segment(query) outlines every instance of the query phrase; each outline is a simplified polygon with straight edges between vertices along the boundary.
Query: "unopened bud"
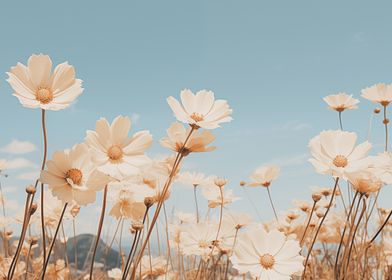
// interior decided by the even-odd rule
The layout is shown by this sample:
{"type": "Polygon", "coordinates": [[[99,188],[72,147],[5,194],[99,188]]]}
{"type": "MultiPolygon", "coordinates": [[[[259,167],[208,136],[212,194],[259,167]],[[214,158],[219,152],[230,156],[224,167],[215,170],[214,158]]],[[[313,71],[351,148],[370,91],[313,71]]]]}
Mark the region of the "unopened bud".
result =
{"type": "Polygon", "coordinates": [[[32,215],[36,212],[38,205],[36,203],[32,203],[30,210],[30,215],[32,215]]]}
{"type": "Polygon", "coordinates": [[[133,230],[137,231],[141,231],[144,227],[143,223],[137,222],[136,222],[131,225],[131,226],[133,230]]]}
{"type": "Polygon", "coordinates": [[[388,120],[387,118],[383,120],[383,124],[385,125],[389,123],[389,118],[388,120]]]}
{"type": "Polygon", "coordinates": [[[375,114],[379,114],[381,111],[381,109],[379,108],[375,108],[374,111],[375,114]]]}
{"type": "Polygon", "coordinates": [[[244,181],[240,181],[240,186],[245,186],[246,184],[246,182],[244,181]]]}
{"type": "Polygon", "coordinates": [[[312,198],[314,202],[318,202],[322,197],[323,196],[319,193],[313,193],[312,196],[312,198]]]}
{"type": "Polygon", "coordinates": [[[75,218],[78,214],[80,212],[80,208],[82,208],[78,205],[74,205],[70,211],[71,215],[75,218]]]}
{"type": "Polygon", "coordinates": [[[34,194],[36,192],[36,188],[35,190],[34,186],[30,185],[26,187],[26,192],[29,194],[34,194]]]}
{"type": "Polygon", "coordinates": [[[147,208],[151,207],[154,203],[154,198],[152,197],[147,197],[144,199],[144,203],[147,208]]]}
{"type": "Polygon", "coordinates": [[[215,177],[214,184],[220,188],[224,187],[227,183],[228,181],[226,179],[222,178],[218,178],[220,177],[216,178],[215,177]]]}

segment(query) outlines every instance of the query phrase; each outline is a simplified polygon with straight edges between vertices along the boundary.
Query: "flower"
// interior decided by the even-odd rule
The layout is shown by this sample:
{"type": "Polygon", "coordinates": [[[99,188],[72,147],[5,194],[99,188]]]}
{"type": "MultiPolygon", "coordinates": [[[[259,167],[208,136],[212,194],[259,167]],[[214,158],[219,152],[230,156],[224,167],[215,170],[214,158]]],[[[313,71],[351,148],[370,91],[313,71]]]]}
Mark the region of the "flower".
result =
{"type": "Polygon", "coordinates": [[[14,91],[13,95],[17,97],[23,106],[29,108],[41,108],[45,110],[52,110],[56,111],[68,107],[83,91],[82,84],[82,80],[75,79],[75,71],[74,67],[65,62],[56,66],[53,73],[51,72],[52,66],[52,62],[49,56],[41,54],[37,55],[33,54],[28,60],[27,66],[20,63],[13,67],[7,73],[9,77],[8,81],[14,91]]]}
{"type": "Polygon", "coordinates": [[[214,129],[220,127],[219,123],[229,122],[233,119],[231,118],[232,110],[225,100],[215,100],[213,91],[202,90],[194,94],[188,89],[186,89],[181,92],[181,98],[182,106],[177,100],[171,96],[167,98],[167,101],[178,121],[195,126],[197,128],[199,127],[207,129],[214,129]]]}
{"type": "Polygon", "coordinates": [[[383,106],[388,106],[392,101],[392,85],[387,85],[383,83],[379,83],[369,87],[368,87],[362,90],[362,97],[371,101],[375,103],[379,103],[383,106]]]}
{"type": "Polygon", "coordinates": [[[369,171],[363,171],[361,172],[357,172],[349,174],[348,175],[348,180],[352,185],[354,189],[360,193],[365,194],[376,192],[381,188],[383,184],[381,180],[371,172],[369,171]]]}
{"type": "Polygon", "coordinates": [[[278,176],[280,172],[280,168],[277,166],[271,165],[269,166],[263,166],[256,169],[250,177],[251,181],[249,184],[251,186],[260,186],[269,187],[272,181],[275,180],[278,176]]]}
{"type": "Polygon", "coordinates": [[[228,190],[225,189],[224,186],[220,187],[214,186],[210,186],[208,187],[204,187],[202,190],[202,194],[208,201],[208,207],[211,208],[215,208],[223,204],[224,205],[229,204],[240,199],[240,198],[234,195],[234,191],[232,189],[228,190]]]}
{"type": "Polygon", "coordinates": [[[114,268],[110,270],[107,273],[109,278],[111,279],[118,280],[122,279],[122,273],[121,269],[117,268],[114,268]]]}
{"type": "Polygon", "coordinates": [[[200,186],[204,186],[210,184],[211,184],[211,178],[209,177],[205,177],[205,174],[196,172],[184,172],[179,175],[178,182],[179,182],[185,185],[189,185],[195,187],[200,186]]]}
{"type": "Polygon", "coordinates": [[[211,132],[207,131],[197,132],[197,131],[192,133],[186,143],[184,148],[184,143],[188,137],[190,130],[188,127],[187,131],[182,124],[178,123],[173,123],[167,131],[168,136],[160,140],[161,145],[174,151],[175,152],[181,152],[183,156],[185,156],[193,152],[207,152],[212,151],[217,148],[212,146],[206,147],[215,140],[215,136],[211,132]]]}
{"type": "Polygon", "coordinates": [[[111,126],[106,119],[102,118],[96,122],[96,131],[87,131],[86,142],[91,149],[93,154],[92,159],[98,167],[98,170],[115,178],[120,180],[128,176],[137,174],[142,166],[149,162],[148,158],[144,153],[152,145],[152,135],[147,131],[142,131],[135,133],[132,137],[128,137],[128,134],[131,127],[131,120],[127,117],[119,116],[114,119],[111,126]]]}
{"type": "Polygon", "coordinates": [[[349,110],[359,108],[356,106],[359,102],[359,100],[352,97],[352,95],[349,95],[345,93],[337,93],[339,94],[331,95],[327,96],[322,99],[328,104],[329,108],[338,112],[342,112],[347,109],[349,110]]]}
{"type": "Polygon", "coordinates": [[[110,187],[111,187],[111,198],[114,202],[113,206],[109,213],[109,214],[117,219],[121,217],[128,218],[134,221],[142,221],[144,215],[146,211],[146,207],[143,202],[135,201],[134,197],[134,193],[125,185],[120,185],[123,183],[112,183],[110,187]]]}
{"type": "Polygon", "coordinates": [[[233,257],[231,259],[234,268],[235,268],[241,273],[250,273],[253,277],[257,277],[259,279],[271,279],[278,280],[291,279],[291,275],[303,269],[303,261],[304,259],[299,253],[301,249],[297,240],[287,240],[286,235],[277,230],[272,230],[268,233],[260,227],[249,231],[241,235],[235,248],[233,257]]]}
{"type": "Polygon", "coordinates": [[[388,152],[384,152],[377,155],[378,156],[371,157],[372,162],[372,166],[370,168],[374,174],[380,178],[385,184],[392,184],[392,153],[388,152]]]}
{"type": "Polygon", "coordinates": [[[369,159],[367,155],[372,146],[369,142],[366,141],[356,146],[357,135],[352,132],[338,130],[334,131],[330,130],[321,132],[319,135],[310,140],[309,145],[310,151],[313,157],[313,158],[309,160],[313,165],[318,173],[325,174],[331,174],[332,176],[345,177],[347,173],[356,172],[368,167],[369,163],[369,159]]]}
{"type": "Polygon", "coordinates": [[[96,197],[96,192],[102,189],[107,184],[113,180],[112,178],[96,170],[91,160],[91,155],[86,144],[79,144],[74,146],[71,150],[59,151],[54,153],[53,158],[46,163],[47,170],[41,171],[40,180],[43,184],[48,184],[52,194],[64,203],[70,203],[75,202],[80,205],[85,205],[94,202],[96,197]]]}

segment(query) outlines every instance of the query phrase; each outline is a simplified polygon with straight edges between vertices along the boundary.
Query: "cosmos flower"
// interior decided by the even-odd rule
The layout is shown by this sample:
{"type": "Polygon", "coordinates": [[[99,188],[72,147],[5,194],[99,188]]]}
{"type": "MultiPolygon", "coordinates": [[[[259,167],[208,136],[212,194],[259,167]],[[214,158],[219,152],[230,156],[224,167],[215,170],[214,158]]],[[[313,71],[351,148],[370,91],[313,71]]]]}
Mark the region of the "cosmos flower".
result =
{"type": "Polygon", "coordinates": [[[355,133],[338,130],[334,131],[330,130],[321,132],[319,135],[310,140],[309,145],[310,151],[313,157],[313,158],[309,160],[313,165],[318,173],[325,174],[330,174],[333,176],[341,177],[341,176],[345,177],[347,173],[357,172],[369,166],[369,159],[367,155],[372,146],[369,142],[366,141],[356,146],[357,136],[355,133]]]}
{"type": "Polygon", "coordinates": [[[235,268],[241,273],[250,273],[253,277],[257,277],[259,279],[289,280],[293,274],[303,269],[303,261],[304,259],[299,253],[301,249],[298,242],[294,240],[287,240],[286,235],[277,230],[272,230],[268,233],[260,227],[245,233],[238,239],[238,243],[235,248],[233,257],[231,259],[234,268],[235,268]]]}
{"type": "Polygon", "coordinates": [[[280,169],[278,166],[271,165],[269,166],[263,166],[258,168],[252,173],[251,178],[250,176],[251,182],[248,184],[251,186],[255,186],[253,187],[260,186],[269,187],[272,181],[276,179],[279,175],[280,169]]]}
{"type": "Polygon", "coordinates": [[[375,103],[379,103],[383,106],[388,106],[392,101],[392,85],[387,85],[383,83],[379,83],[374,85],[370,87],[368,87],[362,90],[362,97],[371,101],[375,103]]]}
{"type": "Polygon", "coordinates": [[[200,256],[205,259],[208,259],[211,253],[212,243],[216,238],[217,228],[218,228],[217,224],[213,223],[195,223],[182,227],[180,235],[180,243],[179,245],[181,250],[184,255],[195,255],[200,256]]]}
{"type": "Polygon", "coordinates": [[[57,111],[67,107],[83,92],[82,81],[75,78],[75,71],[74,67],[65,62],[59,65],[55,68],[53,73],[51,72],[52,66],[52,62],[49,56],[41,54],[37,55],[33,54],[28,60],[27,66],[20,63],[13,67],[7,73],[9,77],[8,81],[14,91],[13,95],[17,97],[23,106],[29,108],[38,108],[57,111]]]}
{"type": "Polygon", "coordinates": [[[211,177],[206,177],[205,174],[196,172],[183,172],[179,174],[178,182],[181,183],[185,185],[197,187],[198,186],[203,186],[211,184],[211,177]]]}
{"type": "Polygon", "coordinates": [[[377,155],[378,156],[371,157],[372,165],[370,168],[374,174],[380,178],[385,184],[392,184],[392,153],[388,152],[384,152],[377,155]]]}
{"type": "Polygon", "coordinates": [[[134,198],[134,194],[129,187],[120,185],[123,183],[112,183],[110,186],[111,191],[110,192],[111,199],[114,203],[109,213],[109,214],[117,219],[121,217],[130,219],[133,221],[142,221],[146,208],[145,204],[143,202],[135,201],[134,198]]]}
{"type": "Polygon", "coordinates": [[[74,146],[71,150],[59,151],[54,153],[53,158],[46,163],[47,170],[41,171],[40,180],[43,184],[48,184],[52,194],[64,203],[70,203],[75,202],[80,205],[85,205],[94,202],[96,197],[96,192],[103,189],[102,188],[114,179],[96,170],[91,160],[91,155],[86,144],[79,144],[74,146]]]}
{"type": "Polygon", "coordinates": [[[240,198],[234,195],[234,191],[231,189],[228,190],[223,187],[219,188],[215,186],[210,186],[208,187],[204,187],[202,190],[202,194],[208,201],[208,207],[211,208],[215,208],[221,205],[223,200],[223,205],[229,204],[240,199],[240,198]],[[221,190],[222,192],[223,195],[221,195],[221,190]]]}
{"type": "Polygon", "coordinates": [[[357,172],[348,174],[348,180],[356,191],[363,194],[367,194],[371,193],[376,192],[383,186],[383,182],[376,176],[371,172],[369,171],[360,171],[362,172],[357,172]]]}
{"type": "Polygon", "coordinates": [[[214,129],[220,127],[220,123],[229,122],[233,119],[231,118],[232,110],[225,100],[215,100],[213,92],[204,90],[198,92],[194,94],[188,89],[181,91],[181,104],[174,98],[170,96],[167,100],[168,103],[175,115],[178,121],[191,125],[197,128],[199,127],[207,129],[214,129]]]}
{"type": "Polygon", "coordinates": [[[183,125],[179,123],[173,123],[167,131],[168,136],[160,140],[160,144],[165,147],[170,149],[175,152],[181,152],[185,156],[193,152],[207,152],[212,151],[216,149],[216,147],[210,146],[208,147],[209,144],[215,140],[215,136],[210,132],[205,130],[200,132],[197,131],[192,134],[187,141],[184,148],[184,144],[189,134],[191,128],[185,129],[183,125]]]}
{"type": "Polygon", "coordinates": [[[352,95],[349,95],[345,93],[337,93],[339,94],[331,95],[327,96],[322,99],[327,103],[329,108],[338,112],[342,112],[347,109],[349,110],[358,108],[357,105],[359,102],[359,100],[352,97],[352,95]]]}
{"type": "Polygon", "coordinates": [[[128,134],[131,127],[131,120],[127,117],[119,116],[114,119],[111,126],[106,119],[102,118],[96,122],[96,131],[87,131],[86,142],[91,149],[93,154],[92,159],[98,167],[98,170],[119,180],[123,179],[125,177],[137,174],[142,166],[148,163],[150,159],[145,155],[145,151],[152,145],[152,135],[147,131],[142,131],[135,133],[132,137],[128,137],[128,134]]]}

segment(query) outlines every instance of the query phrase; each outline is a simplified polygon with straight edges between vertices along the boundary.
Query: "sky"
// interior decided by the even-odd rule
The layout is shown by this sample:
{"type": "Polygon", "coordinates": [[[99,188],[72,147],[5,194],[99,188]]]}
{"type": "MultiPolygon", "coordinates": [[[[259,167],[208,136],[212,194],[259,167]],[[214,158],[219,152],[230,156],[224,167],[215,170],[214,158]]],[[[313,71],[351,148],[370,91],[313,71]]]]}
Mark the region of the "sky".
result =
{"type": "MultiPolygon", "coordinates": [[[[175,118],[166,102],[168,96],[178,97],[184,87],[195,91],[206,89],[214,91],[217,98],[227,100],[233,110],[233,121],[215,130],[217,151],[191,156],[185,160],[184,169],[228,178],[230,187],[243,199],[233,204],[230,208],[249,213],[263,220],[273,219],[265,189],[242,189],[238,186],[239,180],[247,180],[252,171],[261,165],[273,163],[281,165],[281,175],[271,187],[272,196],[279,212],[291,208],[293,199],[309,199],[312,186],[331,186],[331,178],[316,174],[309,162],[308,141],[323,129],[338,129],[337,113],[327,109],[322,97],[344,91],[362,100],[359,109],[342,114],[345,129],[357,132],[359,141],[368,140],[369,120],[375,105],[359,97],[361,89],[379,82],[392,83],[392,44],[390,14],[392,3],[385,1],[183,1],[8,1],[3,3],[0,12],[0,116],[1,122],[0,145],[0,157],[13,161],[14,168],[7,171],[10,177],[1,179],[7,198],[11,201],[6,211],[17,212],[23,204],[25,186],[33,182],[42,157],[42,141],[39,110],[23,108],[12,94],[12,90],[6,81],[6,72],[18,62],[25,63],[32,53],[42,53],[50,55],[55,65],[67,61],[76,68],[77,77],[83,80],[85,91],[69,109],[47,113],[49,153],[71,147],[84,139],[86,130],[94,129],[96,120],[103,116],[110,121],[118,115],[127,115],[133,119],[133,131],[148,130],[154,135],[155,145],[147,152],[151,157],[170,153],[159,146],[158,141],[175,118]]],[[[181,210],[192,211],[192,190],[179,188],[172,194],[171,203],[181,210]]],[[[381,151],[384,138],[381,115],[373,118],[370,140],[374,145],[373,154],[381,151]]],[[[380,206],[387,207],[392,195],[390,188],[384,188],[380,197],[380,206]]],[[[99,198],[95,207],[98,212],[99,198]]],[[[86,223],[85,230],[91,230],[86,223]]]]}

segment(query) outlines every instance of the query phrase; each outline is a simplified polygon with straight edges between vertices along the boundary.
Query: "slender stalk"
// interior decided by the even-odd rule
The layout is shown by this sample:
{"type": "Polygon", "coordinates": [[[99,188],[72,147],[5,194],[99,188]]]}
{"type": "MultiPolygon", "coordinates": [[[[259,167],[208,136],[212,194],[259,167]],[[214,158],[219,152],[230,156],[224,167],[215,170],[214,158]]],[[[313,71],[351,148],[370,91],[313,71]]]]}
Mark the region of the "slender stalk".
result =
{"type": "Polygon", "coordinates": [[[315,234],[310,248],[309,249],[305,262],[304,269],[302,276],[303,279],[305,276],[308,261],[314,245],[317,239],[318,235],[319,232],[323,224],[332,205],[335,195],[337,187],[339,181],[339,177],[338,176],[335,180],[335,184],[330,200],[328,207],[325,213],[315,234]]]}
{"type": "Polygon", "coordinates": [[[391,210],[384,222],[377,232],[369,242],[369,245],[375,241],[375,240],[382,231],[385,226],[387,225],[392,213],[392,210],[391,210]]]}
{"type": "Polygon", "coordinates": [[[341,130],[343,131],[342,118],[342,111],[339,111],[338,113],[339,117],[339,121],[340,129],[341,130]]]}
{"type": "MultiPolygon", "coordinates": [[[[4,223],[3,232],[3,241],[4,257],[7,258],[8,254],[8,248],[7,244],[8,242],[6,236],[6,227],[4,223]]],[[[4,219],[6,219],[5,202],[4,196],[2,188],[1,179],[0,181],[0,192],[2,208],[3,215],[4,219]]],[[[0,169],[0,180],[2,175],[0,169]]]]}
{"type": "Polygon", "coordinates": [[[302,247],[304,239],[305,239],[306,233],[311,221],[311,219],[315,209],[317,201],[314,201],[309,217],[308,221],[303,234],[300,242],[300,246],[302,247]]]}
{"type": "Polygon", "coordinates": [[[96,240],[93,252],[92,260],[91,261],[90,270],[89,279],[92,280],[93,271],[94,267],[94,263],[97,249],[100,239],[101,232],[102,230],[105,213],[106,208],[107,196],[108,185],[105,185],[103,195],[103,201],[100,219],[97,233],[96,240]]]}
{"type": "Polygon", "coordinates": [[[274,206],[270,191],[269,187],[270,186],[266,187],[270,203],[274,213],[275,217],[277,221],[278,222],[279,222],[277,213],[274,206]]]}
{"type": "Polygon", "coordinates": [[[194,185],[193,191],[194,193],[194,198],[195,202],[196,212],[197,223],[199,223],[199,211],[198,207],[197,194],[197,186],[199,185],[194,185]]]}
{"type": "Polygon", "coordinates": [[[383,106],[384,110],[384,118],[383,122],[385,126],[385,151],[388,151],[388,124],[389,120],[387,118],[387,105],[385,105],[383,106]]]}
{"type": "Polygon", "coordinates": [[[77,277],[78,265],[78,260],[77,247],[76,226],[75,219],[74,217],[72,221],[73,229],[73,237],[74,253],[74,262],[75,270],[75,274],[77,277]]]}
{"type": "Polygon", "coordinates": [[[49,248],[48,254],[46,260],[44,260],[44,263],[43,268],[41,274],[41,280],[44,280],[47,267],[48,266],[52,250],[56,241],[57,235],[59,231],[61,223],[65,213],[65,211],[68,205],[68,203],[65,203],[58,223],[56,229],[54,236],[53,236],[51,244],[49,248]]]}
{"type": "MultiPolygon", "coordinates": [[[[40,210],[41,218],[41,224],[43,251],[43,259],[46,259],[46,241],[45,237],[46,233],[45,234],[44,215],[44,184],[41,183],[41,206],[40,210]]],[[[47,138],[45,120],[45,111],[46,110],[42,109],[42,129],[43,135],[44,149],[43,162],[42,160],[41,170],[43,170],[45,166],[46,162],[47,154],[47,138]]]]}

